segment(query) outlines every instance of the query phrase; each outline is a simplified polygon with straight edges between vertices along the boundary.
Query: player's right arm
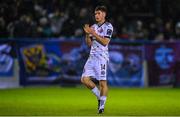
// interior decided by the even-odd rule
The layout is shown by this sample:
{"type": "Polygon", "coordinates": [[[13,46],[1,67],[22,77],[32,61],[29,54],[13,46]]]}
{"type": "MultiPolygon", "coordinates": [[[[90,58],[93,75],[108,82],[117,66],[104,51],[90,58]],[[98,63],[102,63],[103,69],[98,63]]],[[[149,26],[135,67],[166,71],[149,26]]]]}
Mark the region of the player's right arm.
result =
{"type": "Polygon", "coordinates": [[[92,43],[91,39],[90,34],[89,24],[85,24],[85,26],[83,28],[86,34],[85,38],[86,44],[90,47],[92,43]]]}
{"type": "Polygon", "coordinates": [[[86,34],[86,39],[85,37],[86,43],[89,47],[90,47],[92,43],[91,39],[89,34],[86,34]]]}

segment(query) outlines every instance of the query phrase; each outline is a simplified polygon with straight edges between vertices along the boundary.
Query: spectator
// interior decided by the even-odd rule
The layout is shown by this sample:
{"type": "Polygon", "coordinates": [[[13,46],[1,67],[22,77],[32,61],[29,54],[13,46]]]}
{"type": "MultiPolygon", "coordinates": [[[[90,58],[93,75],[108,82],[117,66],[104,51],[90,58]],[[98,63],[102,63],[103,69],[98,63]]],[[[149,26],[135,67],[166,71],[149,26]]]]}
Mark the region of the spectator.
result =
{"type": "Polygon", "coordinates": [[[24,16],[21,16],[19,20],[14,23],[14,26],[13,29],[14,27],[13,32],[13,37],[34,37],[35,35],[34,36],[35,31],[34,33],[35,29],[35,24],[32,20],[30,16],[26,15],[22,15],[24,16]]]}
{"type": "Polygon", "coordinates": [[[159,2],[158,1],[140,0],[123,0],[113,1],[105,0],[103,1],[99,0],[95,1],[87,0],[77,0],[76,2],[71,0],[51,0],[53,1],[45,0],[10,0],[0,1],[0,29],[1,37],[58,37],[62,36],[71,37],[82,37],[83,35],[82,27],[86,22],[91,24],[92,20],[88,21],[90,19],[91,13],[93,13],[92,9],[96,6],[100,4],[104,4],[108,7],[109,11],[108,15],[114,18],[113,19],[109,19],[114,26],[114,32],[113,37],[133,40],[140,39],[144,39],[155,40],[161,33],[165,39],[168,40],[176,38],[180,38],[179,30],[179,25],[177,19],[179,19],[180,7],[179,9],[180,3],[178,0],[171,1],[167,0],[159,2]],[[172,17],[168,16],[172,15],[172,17]]]}
{"type": "Polygon", "coordinates": [[[53,34],[52,30],[51,30],[49,22],[47,18],[46,17],[42,17],[39,21],[39,26],[37,27],[38,37],[51,37],[53,34]]]}
{"type": "Polygon", "coordinates": [[[56,9],[54,13],[49,14],[50,23],[51,29],[54,35],[52,36],[57,37],[59,36],[62,29],[64,23],[68,18],[69,17],[67,11],[66,13],[58,11],[60,10],[58,9],[56,9]]]}

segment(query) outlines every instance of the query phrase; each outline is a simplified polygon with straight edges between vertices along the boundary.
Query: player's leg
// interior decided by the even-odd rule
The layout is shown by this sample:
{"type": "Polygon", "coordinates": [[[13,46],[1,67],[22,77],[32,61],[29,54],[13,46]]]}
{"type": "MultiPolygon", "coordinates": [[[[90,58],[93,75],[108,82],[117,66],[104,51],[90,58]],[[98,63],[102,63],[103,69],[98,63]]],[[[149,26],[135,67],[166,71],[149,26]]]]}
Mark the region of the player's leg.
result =
{"type": "MultiPolygon", "coordinates": [[[[98,100],[100,100],[100,92],[96,85],[95,84],[91,79],[90,77],[83,77],[82,76],[81,81],[87,88],[91,90],[93,94],[97,97],[98,100]]],[[[98,105],[98,107],[99,107],[99,106],[98,105]]]]}
{"type": "Polygon", "coordinates": [[[95,84],[93,81],[92,81],[90,77],[86,76],[87,77],[83,76],[81,79],[81,81],[87,88],[92,89],[97,86],[95,84]]]}
{"type": "Polygon", "coordinates": [[[100,91],[100,102],[99,113],[103,113],[105,104],[107,97],[108,90],[107,81],[105,80],[101,80],[99,81],[100,91]]]}
{"type": "Polygon", "coordinates": [[[90,76],[95,76],[95,73],[93,68],[93,64],[91,63],[93,63],[91,59],[88,59],[84,67],[83,73],[81,78],[81,82],[88,88],[93,92],[93,95],[94,93],[98,100],[100,99],[100,93],[99,89],[98,89],[93,81],[92,81],[90,76]]]}
{"type": "Polygon", "coordinates": [[[99,81],[100,89],[100,96],[107,96],[108,91],[108,87],[107,82],[106,80],[101,80],[99,81]]]}
{"type": "Polygon", "coordinates": [[[107,71],[107,61],[103,59],[101,61],[100,59],[97,67],[98,76],[100,91],[100,104],[98,112],[99,110],[99,113],[103,113],[106,100],[107,96],[108,89],[106,77],[107,71]]]}

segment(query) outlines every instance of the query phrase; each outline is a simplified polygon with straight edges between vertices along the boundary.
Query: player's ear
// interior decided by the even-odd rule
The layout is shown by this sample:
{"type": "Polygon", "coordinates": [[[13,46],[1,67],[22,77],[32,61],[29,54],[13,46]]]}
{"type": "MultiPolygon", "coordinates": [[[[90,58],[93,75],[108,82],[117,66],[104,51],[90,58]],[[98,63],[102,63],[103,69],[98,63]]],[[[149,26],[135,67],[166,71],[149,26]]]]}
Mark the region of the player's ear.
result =
{"type": "Polygon", "coordinates": [[[104,12],[102,12],[103,16],[106,17],[106,13],[104,12]]]}

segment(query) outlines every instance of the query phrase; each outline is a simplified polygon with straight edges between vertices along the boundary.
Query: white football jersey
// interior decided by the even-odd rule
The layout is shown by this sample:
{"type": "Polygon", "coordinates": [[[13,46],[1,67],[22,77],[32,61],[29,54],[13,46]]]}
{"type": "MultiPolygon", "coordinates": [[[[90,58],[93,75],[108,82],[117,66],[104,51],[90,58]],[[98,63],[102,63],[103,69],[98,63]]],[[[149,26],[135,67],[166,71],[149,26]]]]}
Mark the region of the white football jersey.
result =
{"type": "MultiPolygon", "coordinates": [[[[105,59],[109,61],[108,46],[108,45],[105,46],[100,43],[101,42],[96,41],[95,37],[94,37],[91,35],[90,35],[92,42],[90,54],[90,56],[94,56],[100,58],[105,59]]],[[[113,26],[110,24],[112,23],[106,22],[100,25],[96,24],[95,24],[91,26],[99,36],[100,36],[111,39],[111,38],[113,31],[113,26]]]]}

